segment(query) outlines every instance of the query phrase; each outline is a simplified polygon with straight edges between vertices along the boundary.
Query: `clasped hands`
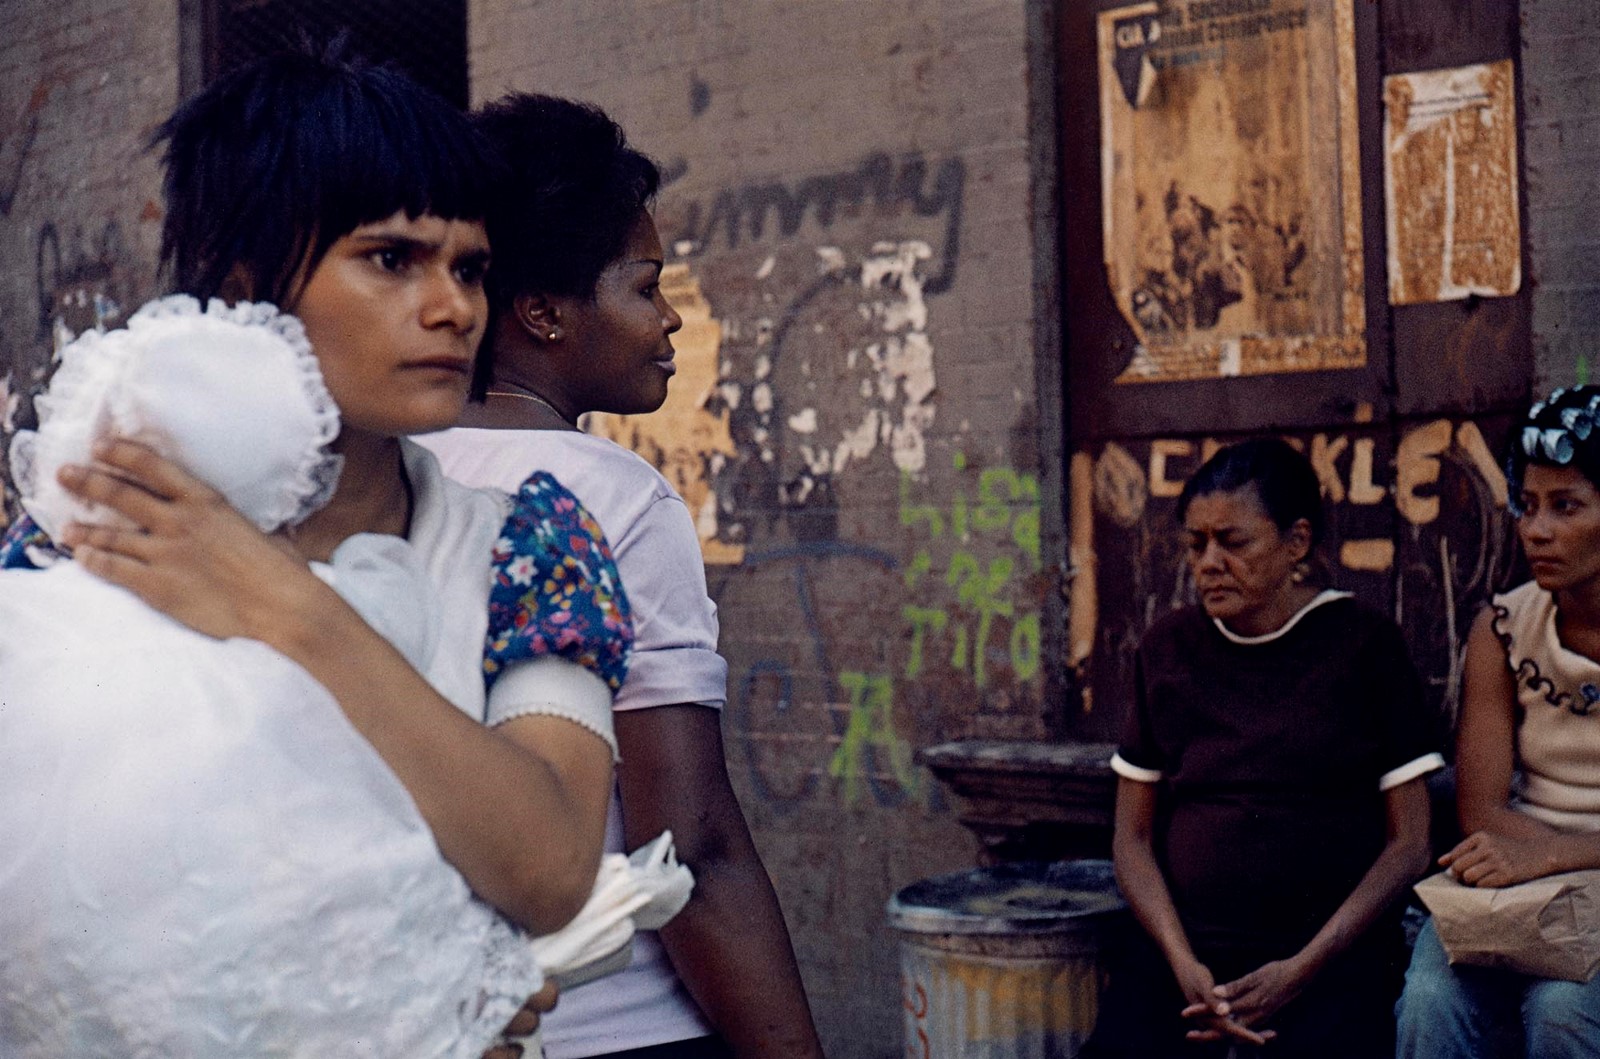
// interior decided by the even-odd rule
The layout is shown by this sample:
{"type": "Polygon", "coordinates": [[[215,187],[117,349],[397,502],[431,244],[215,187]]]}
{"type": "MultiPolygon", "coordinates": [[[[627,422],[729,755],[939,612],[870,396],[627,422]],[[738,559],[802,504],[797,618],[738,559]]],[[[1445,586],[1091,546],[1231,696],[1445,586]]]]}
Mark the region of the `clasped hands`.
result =
{"type": "Polygon", "coordinates": [[[1295,958],[1270,962],[1231,982],[1216,985],[1209,968],[1194,960],[1177,971],[1178,984],[1188,1003],[1180,1016],[1194,1024],[1185,1037],[1198,1041],[1213,1041],[1231,1038],[1260,1046],[1272,1040],[1277,1033],[1261,1025],[1298,994],[1310,976],[1295,958]]]}

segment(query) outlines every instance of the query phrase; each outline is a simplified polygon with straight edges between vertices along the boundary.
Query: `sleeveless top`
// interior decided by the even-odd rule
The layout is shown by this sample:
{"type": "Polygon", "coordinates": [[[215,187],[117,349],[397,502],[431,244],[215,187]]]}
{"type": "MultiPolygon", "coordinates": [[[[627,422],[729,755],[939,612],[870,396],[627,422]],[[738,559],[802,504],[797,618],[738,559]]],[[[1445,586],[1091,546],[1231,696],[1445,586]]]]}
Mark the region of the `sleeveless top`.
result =
{"type": "Polygon", "coordinates": [[[1563,646],[1557,634],[1555,597],[1532,581],[1494,598],[1492,626],[1506,652],[1507,664],[1515,681],[1519,715],[1516,728],[1517,762],[1521,774],[1514,791],[1514,807],[1552,826],[1566,830],[1600,831],[1600,663],[1563,646]]]}

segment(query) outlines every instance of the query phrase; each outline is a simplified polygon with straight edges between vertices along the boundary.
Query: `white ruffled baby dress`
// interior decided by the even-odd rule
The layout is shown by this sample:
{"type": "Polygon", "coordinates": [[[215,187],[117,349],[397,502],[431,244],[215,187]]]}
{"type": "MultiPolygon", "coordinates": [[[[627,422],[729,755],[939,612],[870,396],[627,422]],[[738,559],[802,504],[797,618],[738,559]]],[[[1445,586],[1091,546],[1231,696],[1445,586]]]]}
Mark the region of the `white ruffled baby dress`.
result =
{"type": "MultiPolygon", "coordinates": [[[[300,667],[257,641],[210,640],[66,560],[42,570],[0,570],[0,1055],[10,1059],[179,1059],[187,1056],[477,1058],[542,979],[527,938],[476,898],[444,859],[407,791],[322,687],[300,667]]],[[[266,305],[225,306],[176,296],[151,303],[118,332],[85,335],[71,345],[40,409],[41,428],[15,443],[12,465],[29,515],[52,535],[69,520],[108,521],[112,513],[85,507],[55,485],[62,462],[87,462],[91,442],[110,433],[142,439],[208,481],[265,531],[302,519],[327,500],[337,477],[337,416],[298,322],[266,305]]],[[[411,659],[427,658],[437,632],[433,590],[415,553],[399,538],[360,534],[317,571],[411,659]]]]}

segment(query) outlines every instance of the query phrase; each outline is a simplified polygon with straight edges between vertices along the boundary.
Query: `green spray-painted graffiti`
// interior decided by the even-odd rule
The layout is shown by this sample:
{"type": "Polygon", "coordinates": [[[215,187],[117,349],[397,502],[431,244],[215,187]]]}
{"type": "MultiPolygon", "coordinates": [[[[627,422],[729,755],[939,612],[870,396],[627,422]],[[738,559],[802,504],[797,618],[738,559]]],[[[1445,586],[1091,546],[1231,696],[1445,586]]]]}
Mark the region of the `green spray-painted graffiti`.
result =
{"type": "MultiPolygon", "coordinates": [[[[911,475],[900,476],[900,526],[917,532],[929,542],[915,552],[903,575],[907,591],[923,598],[904,604],[901,616],[910,629],[910,646],[903,674],[909,680],[924,674],[936,648],[948,648],[948,666],[969,675],[979,690],[990,684],[990,649],[998,619],[1010,624],[1007,647],[1013,679],[1026,682],[1037,675],[1041,663],[1040,614],[1023,596],[1019,564],[1036,573],[1041,566],[1039,486],[1036,477],[1007,468],[986,468],[979,472],[975,503],[959,489],[946,508],[916,501],[911,475]]],[[[967,470],[965,455],[957,453],[952,462],[956,472],[967,470]]]]}
{"type": "Polygon", "coordinates": [[[887,760],[890,776],[912,798],[919,796],[921,789],[921,776],[914,767],[911,744],[896,731],[893,714],[894,690],[890,676],[844,671],[839,674],[839,683],[850,695],[850,713],[847,728],[829,764],[829,775],[843,780],[842,797],[847,804],[855,804],[860,792],[860,782],[866,771],[866,758],[869,751],[879,750],[887,760]]]}

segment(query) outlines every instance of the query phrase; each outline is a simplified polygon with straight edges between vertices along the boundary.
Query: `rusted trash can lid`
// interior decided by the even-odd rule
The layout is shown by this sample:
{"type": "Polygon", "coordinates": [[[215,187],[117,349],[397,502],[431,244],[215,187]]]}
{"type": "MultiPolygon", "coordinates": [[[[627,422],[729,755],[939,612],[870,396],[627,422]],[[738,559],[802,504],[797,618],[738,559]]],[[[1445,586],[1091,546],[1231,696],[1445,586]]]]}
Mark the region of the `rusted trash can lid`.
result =
{"type": "Polygon", "coordinates": [[[1071,932],[1088,929],[1105,916],[1122,911],[1126,906],[1116,887],[1111,862],[1102,859],[1053,862],[1023,862],[932,877],[903,887],[888,903],[888,917],[892,927],[910,933],[1009,935],[1071,932]]]}

